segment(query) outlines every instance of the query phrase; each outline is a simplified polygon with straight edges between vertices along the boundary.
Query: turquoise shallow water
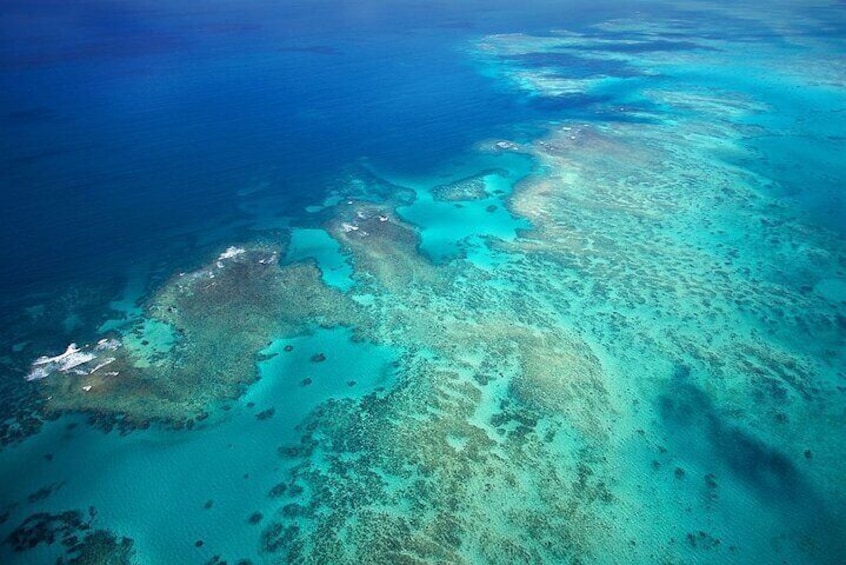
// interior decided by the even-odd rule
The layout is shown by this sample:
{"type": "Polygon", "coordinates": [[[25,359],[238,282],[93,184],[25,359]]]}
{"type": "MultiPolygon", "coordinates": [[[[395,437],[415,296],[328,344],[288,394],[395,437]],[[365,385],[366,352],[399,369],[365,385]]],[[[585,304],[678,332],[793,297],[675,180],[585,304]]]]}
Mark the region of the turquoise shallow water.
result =
{"type": "Polygon", "coordinates": [[[314,229],[297,229],[292,232],[290,245],[286,261],[294,262],[309,259],[316,260],[321,271],[323,280],[327,285],[332,286],[344,291],[349,290],[355,282],[350,277],[353,270],[344,257],[337,242],[330,237],[324,230],[314,229]]]}
{"type": "MultiPolygon", "coordinates": [[[[298,444],[299,426],[310,411],[331,398],[356,398],[390,386],[393,379],[395,352],[364,343],[351,343],[349,331],[335,330],[273,342],[263,353],[272,357],[260,364],[261,379],[242,397],[206,425],[189,432],[139,431],[125,437],[106,435],[86,427],[84,418],[69,417],[47,425],[37,438],[7,452],[0,474],[8,484],[15,484],[16,502],[26,507],[26,497],[46,485],[55,485],[55,491],[38,509],[43,512],[59,512],[79,505],[80,499],[97,509],[96,521],[123,535],[129,535],[138,541],[138,563],[204,562],[217,554],[250,559],[261,558],[255,540],[263,524],[249,524],[250,517],[257,511],[271,518],[280,498],[268,496],[275,486],[287,483],[287,470],[297,459],[280,451],[298,444]],[[326,351],[326,360],[315,362],[312,357],[326,351]],[[18,461],[32,462],[23,473],[18,461]],[[194,547],[196,540],[205,540],[201,548],[194,547]]],[[[31,563],[51,561],[58,547],[42,547],[25,557],[31,563]]]]}
{"type": "Polygon", "coordinates": [[[845,552],[846,254],[842,193],[846,131],[846,21],[837,3],[769,5],[595,3],[562,9],[560,3],[370,6],[261,5],[80,7],[78,14],[51,3],[11,3],[0,10],[3,29],[0,58],[4,177],[2,331],[0,348],[0,563],[74,563],[840,563],[845,552]]]}
{"type": "Polygon", "coordinates": [[[525,220],[513,217],[509,212],[506,205],[509,196],[518,182],[530,172],[530,162],[523,156],[506,154],[493,159],[481,159],[472,163],[476,170],[460,170],[438,177],[441,186],[468,180],[458,175],[470,174],[482,184],[484,193],[477,199],[439,200],[433,197],[432,190],[435,186],[426,186],[425,182],[410,180],[404,182],[400,180],[398,184],[415,187],[416,198],[412,205],[396,209],[401,217],[421,228],[420,250],[435,263],[442,263],[458,257],[469,238],[479,238],[492,237],[504,240],[510,240],[517,236],[517,230],[529,228],[529,224],[525,220]]]}

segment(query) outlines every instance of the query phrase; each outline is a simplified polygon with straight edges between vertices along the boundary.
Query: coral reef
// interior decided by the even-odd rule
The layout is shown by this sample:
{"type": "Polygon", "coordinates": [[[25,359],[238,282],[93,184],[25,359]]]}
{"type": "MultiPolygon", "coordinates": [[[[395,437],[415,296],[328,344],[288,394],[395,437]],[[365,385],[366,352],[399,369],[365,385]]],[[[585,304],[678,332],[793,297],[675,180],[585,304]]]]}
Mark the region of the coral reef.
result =
{"type": "Polygon", "coordinates": [[[12,532],[5,541],[17,552],[24,552],[42,544],[52,545],[58,541],[65,549],[65,554],[57,559],[56,564],[81,565],[92,565],[106,563],[117,565],[131,565],[134,555],[133,540],[126,537],[119,537],[105,529],[93,529],[92,523],[95,513],[94,509],[89,509],[88,518],[80,511],[67,511],[57,514],[42,512],[31,515],[12,532]]]}
{"type": "Polygon", "coordinates": [[[37,359],[32,368],[43,384],[47,411],[81,410],[104,414],[121,414],[123,422],[142,423],[151,420],[163,420],[193,425],[192,419],[207,417],[206,409],[218,402],[239,396],[246,386],[258,378],[256,363],[259,350],[266,346],[269,337],[292,335],[307,331],[311,325],[353,325],[361,318],[358,306],[347,297],[323,284],[318,270],[311,264],[301,263],[279,267],[278,250],[254,246],[245,248],[231,247],[208,265],[194,272],[180,274],[169,281],[151,298],[145,308],[146,319],[138,323],[141,330],[154,328],[157,334],[149,340],[110,339],[82,348],[73,345],[61,356],[37,359]]]}
{"type": "Polygon", "coordinates": [[[484,171],[484,172],[446,184],[439,185],[431,189],[432,196],[435,200],[460,202],[465,201],[482,200],[490,196],[488,192],[485,180],[488,175],[495,174],[502,176],[507,176],[509,171],[484,171]]]}
{"type": "Polygon", "coordinates": [[[119,291],[118,281],[104,280],[99,283],[85,286],[72,282],[56,291],[37,296],[35,305],[22,300],[21,308],[0,308],[0,322],[4,329],[0,337],[0,370],[11,378],[0,378],[0,447],[16,444],[39,432],[43,426],[46,417],[43,410],[44,398],[40,395],[41,387],[37,381],[20,383],[31,371],[31,367],[27,368],[34,357],[55,346],[56,335],[67,336],[68,342],[74,339],[97,339],[90,328],[103,319],[108,297],[119,291]]]}
{"type": "MultiPolygon", "coordinates": [[[[770,506],[771,532],[783,527],[792,508],[817,508],[815,518],[800,510],[791,524],[798,543],[789,550],[813,558],[836,548],[841,531],[835,502],[844,498],[834,475],[843,465],[811,469],[799,445],[832,444],[815,420],[842,421],[835,401],[844,335],[839,320],[844,306],[816,289],[811,272],[843,277],[844,249],[834,234],[808,226],[772,195],[767,179],[739,170],[736,161],[755,155],[742,142],[758,132],[741,118],[767,109],[760,103],[730,91],[714,97],[699,89],[673,93],[656,88],[645,95],[684,112],[663,123],[654,104],[641,101],[620,120],[554,123],[548,136],[527,144],[500,141],[491,149],[533,154],[539,173],[522,181],[508,200],[509,211],[532,222],[513,242],[489,237],[479,253],[496,259],[495,269],[480,269],[460,257],[436,266],[420,255],[420,239],[395,206],[349,199],[325,225],[353,259],[358,289],[376,314],[360,334],[403,349],[397,384],[384,393],[326,403],[305,423],[302,444],[279,451],[294,467],[288,484],[305,484],[302,494],[279,491],[279,510],[264,530],[264,550],[281,561],[390,562],[577,562],[611,555],[624,560],[678,562],[692,551],[704,558],[753,551],[737,543],[744,535],[727,527],[704,530],[681,525],[691,516],[708,521],[715,511],[742,513],[729,491],[770,506]],[[779,267],[787,261],[809,277],[789,276],[779,267]],[[667,523],[668,531],[649,529],[649,523],[667,523]],[[660,404],[666,387],[672,402],[660,404]]],[[[494,36],[479,49],[538,98],[561,98],[597,88],[605,78],[586,76],[568,82],[546,71],[562,58],[603,57],[593,52],[609,47],[563,31],[546,37],[494,36]]],[[[433,199],[470,202],[480,195],[479,176],[433,189],[433,199]]],[[[627,76],[650,76],[628,60],[613,68],[627,76]]],[[[641,65],[662,64],[662,49],[653,50],[641,65]]],[[[603,98],[597,96],[596,112],[611,112],[603,98]]],[[[714,56],[703,39],[701,57],[714,56]]]]}
{"type": "MultiPolygon", "coordinates": [[[[589,119],[565,119],[549,124],[548,134],[533,141],[491,141],[477,170],[428,181],[427,211],[478,211],[486,219],[509,213],[526,222],[485,237],[464,237],[436,264],[421,251],[427,214],[413,215],[416,192],[361,166],[340,178],[329,202],[313,208],[314,219],[337,243],[355,284],[343,292],[325,286],[316,260],[278,266],[279,249],[258,244],[228,248],[204,267],[172,278],[153,295],[133,331],[36,359],[29,376],[44,390],[47,411],[94,411],[102,426],[140,426],[159,418],[185,429],[205,420],[216,403],[236,397],[258,378],[256,364],[270,340],[304,333],[317,326],[350,326],[352,336],[398,350],[392,384],[359,397],[354,374],[338,376],[349,395],[326,399],[298,425],[299,441],[280,439],[274,476],[260,487],[261,512],[250,507],[238,518],[256,531],[266,561],[285,563],[526,563],[751,561],[763,552],[774,561],[817,561],[843,553],[843,439],[830,431],[843,425],[846,251],[840,237],[807,221],[774,193],[773,181],[741,164],[765,160],[750,139],[796,133],[751,122],[770,108],[744,93],[694,84],[672,89],[644,79],[677,70],[665,55],[673,42],[673,24],[611,23],[616,39],[602,42],[588,34],[558,31],[538,38],[519,34],[490,36],[474,46],[478,58],[531,94],[527,103],[567,106],[572,97],[586,97],[589,119]],[[537,168],[529,178],[488,166],[506,154],[531,155],[537,168]],[[518,183],[496,203],[486,180],[492,175],[518,183]],[[609,92],[645,83],[620,106],[611,107],[609,92]],[[575,62],[580,76],[561,76],[557,69],[575,62]],[[750,508],[764,509],[750,521],[750,508]]],[[[26,521],[8,541],[16,547],[68,538],[88,526],[80,515],[45,515],[26,521]]],[[[297,347],[311,371],[292,380],[297,393],[317,395],[326,382],[320,374],[340,357],[331,349],[297,347]]],[[[732,46],[701,36],[674,59],[713,70],[732,46]]],[[[253,416],[271,431],[287,412],[275,398],[253,416]]],[[[98,535],[90,547],[121,549],[126,544],[98,535]]],[[[40,501],[60,485],[52,485],[29,495],[40,501]]]]}
{"type": "Polygon", "coordinates": [[[577,440],[580,449],[562,452],[552,439],[557,435],[578,437],[563,414],[549,416],[548,411],[517,400],[512,412],[537,423],[522,433],[498,437],[475,420],[485,392],[455,371],[453,359],[421,356],[405,359],[405,379],[383,398],[373,394],[360,401],[333,401],[322,407],[307,424],[293,479],[308,484],[308,498],[297,504],[287,503],[265,532],[265,551],[280,555],[280,560],[386,563],[431,561],[508,563],[516,560],[570,562],[591,554],[595,543],[605,537],[599,511],[613,501],[588,439],[577,440]],[[543,494],[554,488],[556,497],[543,494]],[[490,521],[492,507],[498,519],[490,521]],[[527,538],[541,543],[525,544],[527,538]]]}
{"type": "Polygon", "coordinates": [[[433,285],[444,282],[444,277],[431,263],[418,253],[420,238],[414,226],[408,224],[398,217],[389,205],[377,205],[364,202],[350,201],[340,205],[338,212],[327,226],[327,230],[352,255],[355,266],[354,278],[362,284],[379,284],[380,292],[401,293],[411,284],[418,282],[433,285]]]}

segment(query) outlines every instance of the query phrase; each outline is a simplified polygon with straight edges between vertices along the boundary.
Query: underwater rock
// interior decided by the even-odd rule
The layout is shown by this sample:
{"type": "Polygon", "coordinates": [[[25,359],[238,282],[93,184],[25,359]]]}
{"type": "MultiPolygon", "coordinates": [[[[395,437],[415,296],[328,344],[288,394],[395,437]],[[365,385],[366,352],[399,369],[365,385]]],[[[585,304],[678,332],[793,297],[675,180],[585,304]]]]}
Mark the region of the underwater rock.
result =
{"type": "Polygon", "coordinates": [[[297,457],[303,454],[301,448],[298,446],[279,446],[277,449],[277,453],[282,457],[297,457]]]}
{"type": "Polygon", "coordinates": [[[75,544],[70,548],[68,565],[87,565],[91,564],[130,565],[134,563],[135,552],[133,539],[126,537],[119,537],[109,531],[100,529],[85,535],[81,542],[75,544]]]}
{"type": "Polygon", "coordinates": [[[718,485],[715,474],[709,473],[705,475],[704,480],[706,487],[713,490],[713,489],[717,489],[718,485]]]}
{"type": "Polygon", "coordinates": [[[89,529],[88,523],[84,520],[81,511],[66,511],[59,514],[52,514],[45,512],[33,513],[8,535],[4,542],[18,552],[33,548],[43,543],[49,545],[58,540],[72,536],[89,529]]]}
{"type": "Polygon", "coordinates": [[[62,540],[62,544],[66,546],[67,547],[71,547],[76,545],[79,543],[79,539],[77,535],[72,535],[62,540]]]}
{"type": "Polygon", "coordinates": [[[286,492],[287,488],[287,483],[278,483],[269,491],[268,496],[271,498],[278,498],[282,496],[286,492]]]}
{"type": "Polygon", "coordinates": [[[130,565],[134,556],[133,540],[126,537],[119,538],[110,531],[102,529],[91,530],[91,521],[97,515],[92,506],[88,511],[89,519],[85,520],[81,511],[67,511],[57,514],[42,512],[31,515],[8,535],[4,542],[9,545],[17,552],[29,550],[43,544],[51,545],[57,541],[68,548],[67,564],[80,564],[107,563],[117,565],[130,565]]]}
{"type": "Polygon", "coordinates": [[[691,532],[686,535],[686,538],[690,546],[694,548],[699,548],[708,550],[718,548],[721,544],[719,539],[714,537],[708,533],[703,531],[699,531],[695,533],[691,532]]]}
{"type": "Polygon", "coordinates": [[[298,536],[300,532],[299,526],[293,525],[286,527],[279,523],[274,523],[264,530],[261,537],[261,546],[263,551],[267,553],[274,553],[278,552],[282,549],[289,549],[292,543],[298,536]]]}
{"type": "Polygon", "coordinates": [[[65,481],[60,481],[41,488],[27,496],[27,501],[31,504],[45,500],[51,496],[57,490],[64,486],[65,481]]]}

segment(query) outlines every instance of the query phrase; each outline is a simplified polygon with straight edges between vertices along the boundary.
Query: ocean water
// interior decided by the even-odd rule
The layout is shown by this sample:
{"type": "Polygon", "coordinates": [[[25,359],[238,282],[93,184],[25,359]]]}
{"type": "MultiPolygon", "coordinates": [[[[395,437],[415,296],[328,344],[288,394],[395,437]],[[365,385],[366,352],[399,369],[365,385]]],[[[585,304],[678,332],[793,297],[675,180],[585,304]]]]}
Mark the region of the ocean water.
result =
{"type": "Polygon", "coordinates": [[[9,2],[0,5],[0,195],[0,563],[842,563],[846,552],[846,73],[846,12],[841,2],[560,2],[252,2],[9,2]]]}

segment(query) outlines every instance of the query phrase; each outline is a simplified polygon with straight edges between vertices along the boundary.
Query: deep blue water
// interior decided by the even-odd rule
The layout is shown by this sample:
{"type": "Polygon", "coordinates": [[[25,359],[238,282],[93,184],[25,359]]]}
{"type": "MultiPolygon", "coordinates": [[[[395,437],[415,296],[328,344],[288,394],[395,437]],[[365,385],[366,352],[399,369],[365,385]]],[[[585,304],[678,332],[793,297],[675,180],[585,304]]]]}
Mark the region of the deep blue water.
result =
{"type": "MultiPolygon", "coordinates": [[[[304,201],[319,201],[327,182],[344,165],[364,156],[402,170],[425,170],[481,139],[507,132],[512,125],[564,114],[591,117],[585,110],[596,98],[525,101],[510,87],[480,75],[457,51],[466,47],[466,40],[494,32],[544,33],[556,28],[579,29],[613,15],[669,15],[669,9],[604,2],[585,4],[539,3],[523,11],[506,2],[402,3],[267,2],[201,7],[192,3],[9,2],[0,7],[0,125],[2,136],[0,191],[5,196],[0,218],[0,275],[6,297],[78,276],[109,276],[134,257],[161,247],[160,233],[235,214],[234,194],[260,177],[277,179],[275,190],[290,201],[291,212],[304,201]]],[[[629,68],[550,53],[536,63],[557,65],[566,76],[631,75],[629,68]]],[[[765,36],[769,30],[748,21],[726,19],[726,33],[765,36]]],[[[686,42],[650,45],[655,50],[685,49],[686,42]]]]}
{"type": "Polygon", "coordinates": [[[547,23],[536,11],[520,17],[488,3],[458,8],[443,4],[380,5],[288,2],[217,6],[213,9],[170,3],[107,3],[7,2],[3,4],[0,56],[2,146],[2,277],[7,293],[95,272],[102,277],[121,270],[115,266],[161,245],[161,231],[235,214],[234,194],[260,177],[271,175],[291,201],[320,201],[320,193],[342,165],[364,156],[402,168],[424,169],[479,140],[531,117],[533,111],[490,79],[481,76],[456,53],[467,37],[498,29],[521,29],[547,23]]]}

